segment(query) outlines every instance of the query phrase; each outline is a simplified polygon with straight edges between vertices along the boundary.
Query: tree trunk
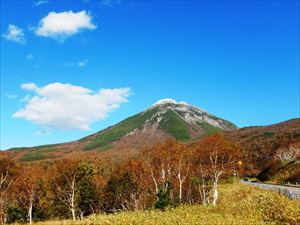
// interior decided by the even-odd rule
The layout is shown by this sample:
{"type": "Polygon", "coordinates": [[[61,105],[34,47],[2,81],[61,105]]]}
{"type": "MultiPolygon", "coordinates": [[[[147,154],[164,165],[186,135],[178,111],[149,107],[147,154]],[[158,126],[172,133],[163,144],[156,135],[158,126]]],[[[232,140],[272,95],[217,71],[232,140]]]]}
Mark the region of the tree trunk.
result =
{"type": "Polygon", "coordinates": [[[215,206],[217,204],[218,196],[218,189],[217,191],[218,185],[218,179],[216,179],[214,180],[213,189],[213,200],[212,204],[215,206]]]}
{"type": "Polygon", "coordinates": [[[28,213],[29,223],[32,224],[32,215],[33,203],[31,200],[29,204],[28,213]]]}
{"type": "Polygon", "coordinates": [[[181,172],[179,171],[177,175],[179,183],[179,197],[180,203],[182,200],[182,182],[183,184],[181,177],[181,172]]]}
{"type": "Polygon", "coordinates": [[[164,167],[164,165],[162,165],[161,174],[161,178],[163,183],[163,187],[164,191],[167,191],[166,184],[165,186],[166,182],[166,173],[164,167]]]}
{"type": "MultiPolygon", "coordinates": [[[[159,191],[158,184],[155,177],[154,178],[154,174],[152,170],[151,171],[151,176],[155,186],[155,195],[157,195],[158,191],[159,191]]],[[[156,196],[156,200],[158,201],[159,200],[158,196],[156,196]]]]}
{"type": "Polygon", "coordinates": [[[76,220],[75,209],[73,208],[71,208],[72,216],[73,221],[75,221],[76,220]]]}
{"type": "Polygon", "coordinates": [[[75,209],[74,199],[75,197],[75,176],[74,179],[73,178],[71,189],[72,187],[71,201],[71,205],[70,209],[72,213],[72,218],[74,222],[76,220],[75,209]]]}
{"type": "Polygon", "coordinates": [[[205,188],[204,184],[203,186],[202,184],[202,195],[203,201],[202,199],[203,203],[202,201],[203,205],[205,205],[207,204],[207,194],[205,188]]]}
{"type": "Polygon", "coordinates": [[[179,199],[181,203],[182,201],[182,182],[179,182],[179,199]]]}
{"type": "Polygon", "coordinates": [[[182,177],[181,175],[182,175],[180,170],[179,170],[177,175],[179,183],[179,199],[181,203],[182,201],[182,191],[183,187],[182,189],[183,184],[185,181],[188,175],[188,171],[185,175],[185,176],[182,177]]]}
{"type": "Polygon", "coordinates": [[[209,195],[209,191],[205,183],[202,180],[202,184],[198,184],[198,189],[201,199],[203,205],[206,205],[210,203],[209,195]]]}
{"type": "Polygon", "coordinates": [[[209,206],[210,202],[210,197],[209,190],[205,190],[205,198],[206,204],[208,204],[209,206]]]}
{"type": "Polygon", "coordinates": [[[0,224],[5,224],[5,216],[3,212],[3,215],[1,211],[0,214],[0,224]]]}
{"type": "Polygon", "coordinates": [[[202,202],[203,205],[204,203],[204,193],[201,185],[199,183],[198,185],[198,190],[200,197],[200,198],[202,202]]]}

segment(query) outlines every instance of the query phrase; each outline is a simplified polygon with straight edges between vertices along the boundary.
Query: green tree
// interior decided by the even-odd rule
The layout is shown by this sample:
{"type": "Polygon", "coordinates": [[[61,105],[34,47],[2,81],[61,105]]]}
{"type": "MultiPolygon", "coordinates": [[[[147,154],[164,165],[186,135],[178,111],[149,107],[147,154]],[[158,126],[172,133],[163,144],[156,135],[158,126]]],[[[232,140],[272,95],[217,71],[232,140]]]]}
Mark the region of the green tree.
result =
{"type": "Polygon", "coordinates": [[[64,207],[71,212],[73,220],[76,220],[76,217],[82,217],[94,211],[91,205],[94,201],[95,195],[94,186],[92,180],[94,173],[94,168],[92,164],[88,162],[75,160],[68,160],[64,159],[64,161],[57,161],[50,171],[50,175],[49,182],[53,200],[52,200],[58,208],[57,212],[64,212],[64,207]]]}
{"type": "Polygon", "coordinates": [[[79,177],[78,179],[79,181],[77,185],[78,195],[78,210],[81,218],[83,218],[83,216],[86,216],[96,212],[98,209],[99,201],[100,203],[99,195],[97,192],[97,188],[93,178],[94,178],[95,172],[93,164],[92,164],[88,162],[81,162],[78,166],[79,177]]]}
{"type": "Polygon", "coordinates": [[[166,182],[163,186],[159,187],[159,190],[157,194],[157,200],[155,204],[155,208],[162,210],[164,210],[170,206],[172,205],[171,195],[172,185],[170,182],[166,182]]]}

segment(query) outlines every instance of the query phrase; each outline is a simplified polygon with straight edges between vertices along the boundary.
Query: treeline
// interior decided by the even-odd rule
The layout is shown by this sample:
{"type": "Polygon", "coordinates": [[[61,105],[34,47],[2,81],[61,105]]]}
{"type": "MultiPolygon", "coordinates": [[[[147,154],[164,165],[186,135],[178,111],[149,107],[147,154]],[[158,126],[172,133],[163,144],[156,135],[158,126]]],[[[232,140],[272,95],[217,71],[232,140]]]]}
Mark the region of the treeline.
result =
{"type": "Polygon", "coordinates": [[[110,213],[119,211],[142,210],[155,208],[162,209],[169,207],[174,207],[180,204],[194,204],[199,203],[207,205],[211,204],[216,205],[218,200],[218,184],[221,177],[237,175],[243,166],[240,160],[240,147],[218,134],[201,139],[191,147],[171,139],[155,145],[146,147],[141,151],[139,156],[133,159],[126,159],[112,165],[104,162],[95,160],[91,161],[76,159],[65,159],[28,164],[17,163],[6,157],[4,153],[0,153],[0,224],[16,222],[28,222],[58,218],[65,218],[80,219],[91,214],[103,212],[110,213]]]}

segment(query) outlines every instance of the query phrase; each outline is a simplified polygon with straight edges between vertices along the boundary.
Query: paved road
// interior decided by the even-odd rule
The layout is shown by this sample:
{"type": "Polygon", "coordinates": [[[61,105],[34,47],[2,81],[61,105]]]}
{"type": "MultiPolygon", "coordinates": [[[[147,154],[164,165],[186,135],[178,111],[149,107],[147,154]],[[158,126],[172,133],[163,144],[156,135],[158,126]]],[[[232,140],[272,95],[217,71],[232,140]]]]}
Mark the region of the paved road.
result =
{"type": "Polygon", "coordinates": [[[295,199],[300,200],[300,187],[296,187],[280,185],[266,184],[253,182],[249,182],[241,181],[242,183],[253,186],[266,189],[272,190],[284,195],[292,199],[295,199]]]}

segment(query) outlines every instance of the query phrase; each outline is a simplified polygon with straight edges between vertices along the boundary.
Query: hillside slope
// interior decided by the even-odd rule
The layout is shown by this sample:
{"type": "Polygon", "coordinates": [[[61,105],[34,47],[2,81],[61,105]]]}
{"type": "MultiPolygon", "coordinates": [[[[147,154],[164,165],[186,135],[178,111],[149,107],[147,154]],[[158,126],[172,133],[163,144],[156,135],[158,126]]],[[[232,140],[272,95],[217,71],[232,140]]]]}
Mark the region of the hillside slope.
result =
{"type": "Polygon", "coordinates": [[[248,169],[257,170],[255,171],[259,172],[269,166],[270,163],[274,161],[274,156],[278,149],[288,146],[295,143],[300,143],[300,120],[299,118],[293,119],[279,123],[267,126],[262,126],[248,127],[235,130],[228,132],[224,132],[225,137],[235,142],[239,143],[242,147],[245,159],[245,162],[247,162],[254,167],[248,169]]]}

